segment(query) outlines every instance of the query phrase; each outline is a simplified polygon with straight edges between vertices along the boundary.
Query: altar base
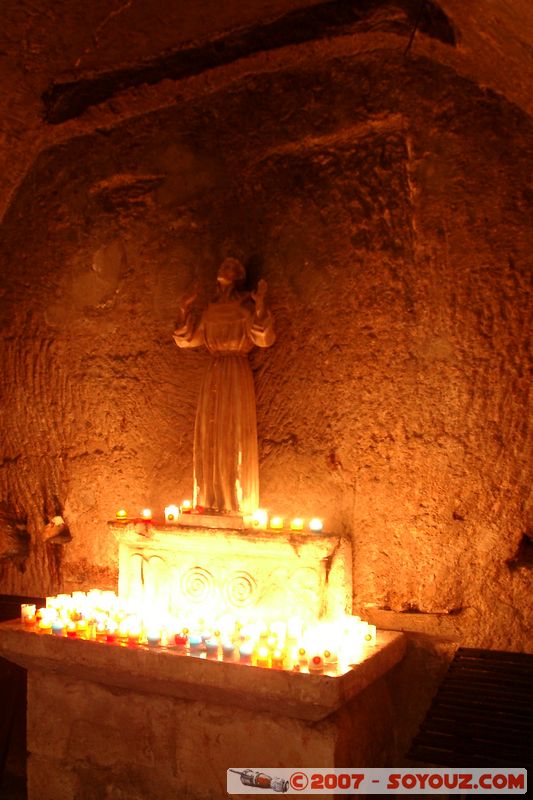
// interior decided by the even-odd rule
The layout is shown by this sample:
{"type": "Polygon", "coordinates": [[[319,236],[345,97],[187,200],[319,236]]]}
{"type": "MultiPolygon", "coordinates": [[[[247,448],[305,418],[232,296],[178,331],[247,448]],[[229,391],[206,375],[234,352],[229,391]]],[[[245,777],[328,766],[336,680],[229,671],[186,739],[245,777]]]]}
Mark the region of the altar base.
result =
{"type": "Polygon", "coordinates": [[[402,634],[383,633],[375,648],[369,648],[360,665],[340,676],[308,675],[210,661],[146,648],[130,648],[28,633],[17,622],[0,625],[0,653],[28,668],[28,800],[166,800],[176,797],[198,800],[226,798],[226,774],[228,767],[363,767],[393,763],[397,755],[394,733],[394,667],[403,657],[406,642],[402,634]]]}

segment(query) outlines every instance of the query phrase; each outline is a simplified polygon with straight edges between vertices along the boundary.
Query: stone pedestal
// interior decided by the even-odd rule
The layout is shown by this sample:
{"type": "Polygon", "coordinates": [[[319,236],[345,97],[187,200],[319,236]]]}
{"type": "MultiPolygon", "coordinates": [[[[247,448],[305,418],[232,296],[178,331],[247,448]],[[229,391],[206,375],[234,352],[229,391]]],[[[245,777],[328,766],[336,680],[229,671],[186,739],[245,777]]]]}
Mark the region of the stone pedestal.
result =
{"type": "Polygon", "coordinates": [[[127,600],[137,599],[144,605],[153,605],[173,613],[183,612],[188,619],[207,610],[239,618],[248,616],[283,619],[292,613],[313,620],[331,613],[352,612],[352,552],[350,538],[336,534],[283,531],[228,530],[141,523],[110,524],[119,544],[119,595],[127,600]]]}
{"type": "Polygon", "coordinates": [[[169,651],[66,639],[24,630],[18,622],[0,625],[0,654],[28,668],[28,698],[29,800],[168,800],[175,797],[200,800],[226,797],[226,770],[234,766],[265,767],[376,766],[394,762],[395,751],[391,670],[403,657],[406,641],[401,633],[380,633],[377,646],[365,650],[360,664],[338,676],[302,674],[206,660],[169,651]]]}

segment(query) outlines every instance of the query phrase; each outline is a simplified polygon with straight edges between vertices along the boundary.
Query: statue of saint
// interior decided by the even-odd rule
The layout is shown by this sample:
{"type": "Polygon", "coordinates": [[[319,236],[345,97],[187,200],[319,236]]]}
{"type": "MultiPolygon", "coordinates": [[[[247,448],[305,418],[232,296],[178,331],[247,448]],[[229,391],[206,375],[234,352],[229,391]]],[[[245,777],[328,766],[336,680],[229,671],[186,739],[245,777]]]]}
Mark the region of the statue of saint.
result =
{"type": "Polygon", "coordinates": [[[272,316],[265,306],[266,282],[260,279],[256,292],[245,292],[242,288],[246,275],[243,265],[236,258],[226,258],[220,266],[217,277],[218,292],[216,298],[197,316],[191,310],[196,294],[183,299],[180,306],[181,318],[174,339],[179,348],[206,347],[211,357],[201,385],[194,432],[194,506],[208,513],[252,514],[259,506],[258,457],[255,394],[252,373],[247,356],[254,346],[269,347],[275,340],[272,316]]]}

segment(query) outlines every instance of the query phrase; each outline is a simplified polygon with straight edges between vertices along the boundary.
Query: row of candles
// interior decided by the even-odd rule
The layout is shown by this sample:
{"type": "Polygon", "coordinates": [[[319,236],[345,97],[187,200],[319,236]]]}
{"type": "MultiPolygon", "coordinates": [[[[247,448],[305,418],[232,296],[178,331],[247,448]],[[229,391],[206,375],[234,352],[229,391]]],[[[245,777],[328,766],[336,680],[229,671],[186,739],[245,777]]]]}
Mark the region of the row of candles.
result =
{"type": "Polygon", "coordinates": [[[269,668],[313,673],[342,674],[353,664],[360,662],[367,647],[376,645],[376,628],[356,616],[342,615],[334,620],[320,621],[308,626],[297,618],[281,621],[248,621],[243,623],[228,615],[213,620],[197,619],[186,622],[184,615],[176,616],[142,612],[135,604],[123,601],[113,591],[93,590],[47,597],[45,607],[37,609],[35,605],[25,604],[21,606],[21,620],[29,629],[62,637],[83,639],[130,646],[173,650],[180,654],[269,668]]]}
{"type": "MultiPolygon", "coordinates": [[[[257,509],[253,514],[244,517],[245,524],[258,529],[284,530],[286,526],[286,520],[279,516],[270,516],[266,509],[257,509]]],[[[173,505],[166,506],[164,510],[166,524],[178,524],[182,515],[188,514],[201,513],[201,509],[193,509],[191,500],[184,500],[181,506],[173,505]]],[[[288,527],[293,531],[301,531],[308,530],[315,533],[323,531],[323,520],[316,517],[306,520],[300,517],[291,519],[288,527]]],[[[122,508],[116,511],[116,517],[117,521],[141,520],[148,522],[153,522],[153,514],[150,508],[142,509],[139,516],[131,518],[128,514],[127,510],[122,508]]]]}

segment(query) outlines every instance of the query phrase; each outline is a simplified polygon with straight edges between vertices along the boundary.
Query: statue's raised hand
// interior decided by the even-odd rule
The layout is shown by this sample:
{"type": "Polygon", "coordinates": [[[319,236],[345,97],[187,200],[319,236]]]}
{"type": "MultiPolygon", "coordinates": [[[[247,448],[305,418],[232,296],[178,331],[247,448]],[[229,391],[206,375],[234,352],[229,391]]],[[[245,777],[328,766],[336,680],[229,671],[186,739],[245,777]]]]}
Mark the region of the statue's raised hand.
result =
{"type": "Polygon", "coordinates": [[[264,279],[260,279],[256,290],[251,292],[251,296],[255,303],[256,307],[256,314],[258,318],[264,317],[265,313],[265,298],[267,291],[267,283],[264,279]]]}
{"type": "Polygon", "coordinates": [[[198,297],[198,292],[199,291],[195,290],[190,293],[183,296],[180,301],[179,306],[180,311],[183,318],[187,316],[188,311],[198,297]]]}

